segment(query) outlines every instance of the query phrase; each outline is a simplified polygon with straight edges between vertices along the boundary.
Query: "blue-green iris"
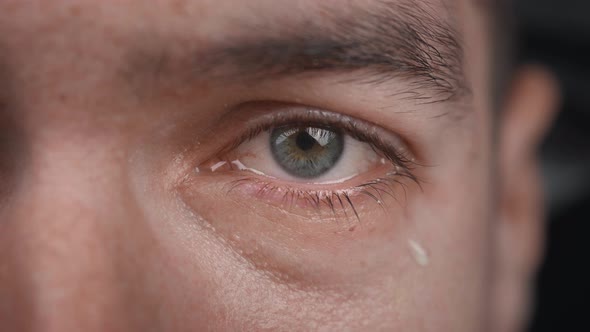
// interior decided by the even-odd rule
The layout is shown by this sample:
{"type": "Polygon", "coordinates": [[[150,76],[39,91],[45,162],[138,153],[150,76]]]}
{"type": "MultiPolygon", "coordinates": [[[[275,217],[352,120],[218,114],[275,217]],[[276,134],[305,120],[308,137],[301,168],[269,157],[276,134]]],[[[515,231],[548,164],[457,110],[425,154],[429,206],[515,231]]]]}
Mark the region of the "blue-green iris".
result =
{"type": "Polygon", "coordinates": [[[342,134],[336,130],[314,127],[280,127],[272,130],[270,137],[270,144],[273,156],[276,161],[285,171],[294,176],[309,179],[318,177],[330,170],[336,163],[342,155],[344,144],[344,139],[342,134]]]}

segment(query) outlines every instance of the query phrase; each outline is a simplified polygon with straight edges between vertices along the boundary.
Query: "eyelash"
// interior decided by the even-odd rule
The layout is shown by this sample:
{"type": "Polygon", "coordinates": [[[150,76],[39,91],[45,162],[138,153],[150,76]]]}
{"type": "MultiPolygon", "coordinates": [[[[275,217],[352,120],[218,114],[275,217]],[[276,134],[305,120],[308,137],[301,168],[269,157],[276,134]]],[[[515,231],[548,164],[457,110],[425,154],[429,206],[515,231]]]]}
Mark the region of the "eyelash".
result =
{"type": "MultiPolygon", "coordinates": [[[[347,220],[350,213],[360,222],[359,214],[353,199],[355,194],[363,194],[376,202],[383,209],[384,196],[388,196],[399,202],[394,190],[394,186],[399,185],[403,189],[405,198],[407,191],[407,185],[401,178],[405,178],[421,187],[421,182],[414,172],[415,166],[419,166],[413,158],[408,157],[407,152],[382,137],[379,133],[386,133],[386,131],[372,124],[346,116],[326,111],[306,109],[303,113],[300,108],[286,112],[266,114],[260,118],[244,133],[227,145],[215,156],[215,160],[224,160],[224,155],[260,134],[277,127],[286,126],[318,126],[326,128],[337,128],[347,135],[370,146],[377,154],[381,155],[390,163],[394,170],[381,177],[362,183],[351,188],[335,190],[306,190],[275,184],[269,180],[254,175],[231,181],[227,187],[228,193],[240,186],[246,184],[255,184],[260,188],[254,193],[257,197],[262,198],[278,194],[283,195],[280,199],[283,204],[303,204],[311,207],[320,214],[322,207],[327,207],[336,219],[343,215],[347,220]]],[[[228,162],[230,170],[234,169],[232,163],[228,162]]]]}
{"type": "Polygon", "coordinates": [[[248,183],[256,183],[260,185],[260,189],[257,190],[256,196],[262,198],[267,197],[267,194],[282,193],[281,200],[283,204],[288,203],[292,206],[294,204],[306,204],[315,209],[317,213],[321,215],[321,209],[323,205],[329,208],[334,218],[338,219],[338,217],[343,216],[347,219],[349,219],[348,206],[359,223],[361,220],[353,199],[355,194],[362,194],[373,200],[384,210],[384,196],[386,195],[399,202],[394,192],[393,187],[399,184],[403,189],[406,196],[407,186],[403,181],[396,179],[400,176],[409,178],[419,185],[419,181],[409,173],[391,173],[386,176],[369,181],[348,189],[338,190],[315,190],[311,191],[282,187],[260,179],[252,177],[239,179],[231,182],[229,188],[228,193],[241,185],[248,183]]]}

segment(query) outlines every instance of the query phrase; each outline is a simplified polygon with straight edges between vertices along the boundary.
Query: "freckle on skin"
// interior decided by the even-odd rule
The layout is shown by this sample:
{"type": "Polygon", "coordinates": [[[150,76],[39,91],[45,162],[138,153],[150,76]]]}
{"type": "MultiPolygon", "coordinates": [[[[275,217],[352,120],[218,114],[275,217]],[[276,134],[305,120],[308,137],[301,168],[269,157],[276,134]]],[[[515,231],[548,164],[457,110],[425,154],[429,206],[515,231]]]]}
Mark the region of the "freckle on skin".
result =
{"type": "Polygon", "coordinates": [[[81,12],[81,8],[77,5],[73,5],[69,8],[69,12],[71,16],[75,17],[79,16],[81,12]]]}
{"type": "Polygon", "coordinates": [[[182,0],[180,0],[172,2],[172,7],[174,11],[177,15],[186,16],[187,14],[187,6],[186,1],[182,0]]]}

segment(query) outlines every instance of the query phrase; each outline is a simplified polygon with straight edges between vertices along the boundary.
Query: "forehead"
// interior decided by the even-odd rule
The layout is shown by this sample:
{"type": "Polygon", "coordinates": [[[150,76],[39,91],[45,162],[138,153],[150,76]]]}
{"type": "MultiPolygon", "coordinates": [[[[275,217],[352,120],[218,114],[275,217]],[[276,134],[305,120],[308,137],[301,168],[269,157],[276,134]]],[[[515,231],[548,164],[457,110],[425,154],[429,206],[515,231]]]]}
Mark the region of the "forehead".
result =
{"type": "MultiPolygon", "coordinates": [[[[39,61],[47,49],[55,50],[60,48],[87,54],[110,54],[114,57],[133,50],[164,48],[169,52],[189,47],[205,49],[213,44],[233,39],[271,35],[278,36],[295,31],[311,35],[316,32],[306,28],[310,26],[328,33],[347,33],[351,29],[359,30],[375,28],[400,39],[412,37],[410,30],[386,31],[381,28],[387,25],[421,25],[426,28],[438,23],[454,27],[460,26],[465,16],[465,5],[469,0],[252,0],[248,1],[228,0],[166,0],[144,1],[140,0],[108,1],[85,0],[81,1],[62,0],[50,1],[35,0],[29,1],[8,0],[0,2],[0,46],[6,58],[12,54],[14,59],[33,54],[39,61]]],[[[417,31],[427,34],[431,31],[417,31]]],[[[457,29],[457,34],[461,34],[461,29],[457,29]]]]}
{"type": "Polygon", "coordinates": [[[117,31],[121,34],[143,32],[153,37],[155,33],[171,32],[177,30],[191,30],[200,35],[209,36],[222,32],[231,33],[247,32],[235,29],[247,27],[261,31],[268,27],[276,27],[297,22],[321,23],[334,17],[360,15],[364,12],[389,10],[392,14],[404,8],[418,8],[441,20],[453,20],[460,19],[460,5],[467,0],[326,0],[322,1],[310,0],[252,0],[248,1],[226,0],[166,0],[144,1],[138,0],[110,1],[72,1],[68,0],[48,1],[36,0],[30,1],[8,0],[0,3],[0,26],[6,27],[1,31],[10,31],[18,28],[21,32],[42,30],[47,33],[58,31],[74,33],[78,29],[107,28],[111,34],[117,31]]]}

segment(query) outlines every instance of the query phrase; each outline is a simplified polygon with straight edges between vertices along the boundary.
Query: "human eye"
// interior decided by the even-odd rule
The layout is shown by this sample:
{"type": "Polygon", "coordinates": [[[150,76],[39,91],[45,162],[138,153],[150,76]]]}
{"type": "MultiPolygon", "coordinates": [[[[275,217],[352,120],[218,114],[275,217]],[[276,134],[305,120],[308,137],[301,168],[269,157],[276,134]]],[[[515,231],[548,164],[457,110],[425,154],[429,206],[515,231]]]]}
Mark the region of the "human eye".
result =
{"type": "MultiPolygon", "coordinates": [[[[408,146],[398,135],[372,123],[336,112],[300,105],[285,105],[272,103],[264,105],[263,109],[243,122],[241,130],[211,157],[199,163],[195,168],[196,178],[217,178],[228,195],[239,195],[305,217],[354,220],[361,221],[365,211],[397,202],[405,195],[408,183],[419,183],[414,171],[418,164],[408,146]]],[[[249,108],[256,108],[261,104],[252,104],[249,108]]]]}

